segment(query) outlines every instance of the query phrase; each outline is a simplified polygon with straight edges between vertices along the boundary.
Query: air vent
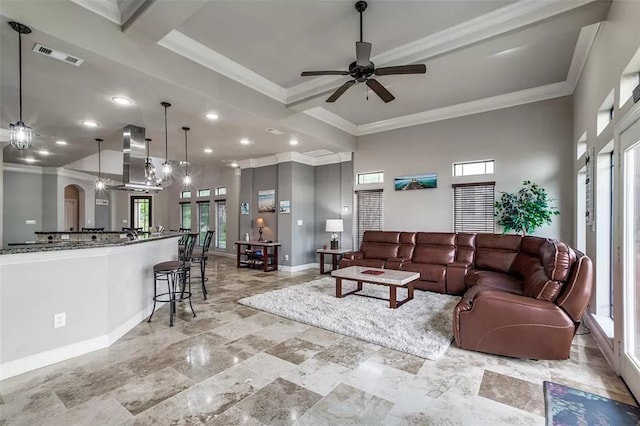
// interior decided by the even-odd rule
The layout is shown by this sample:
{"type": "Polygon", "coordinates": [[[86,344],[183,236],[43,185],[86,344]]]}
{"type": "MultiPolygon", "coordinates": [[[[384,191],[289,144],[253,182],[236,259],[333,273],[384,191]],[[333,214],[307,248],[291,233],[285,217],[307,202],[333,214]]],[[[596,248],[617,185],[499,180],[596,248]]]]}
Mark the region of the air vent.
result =
{"type": "Polygon", "coordinates": [[[82,59],[68,54],[39,44],[34,45],[33,52],[44,55],[72,65],[79,66],[85,61],[82,59]]]}
{"type": "Polygon", "coordinates": [[[285,133],[277,129],[273,128],[266,128],[265,131],[271,133],[275,135],[281,135],[285,133]]]}
{"type": "Polygon", "coordinates": [[[334,154],[334,152],[327,150],[323,150],[325,149],[321,150],[309,151],[302,154],[312,157],[318,157],[334,154]]]}

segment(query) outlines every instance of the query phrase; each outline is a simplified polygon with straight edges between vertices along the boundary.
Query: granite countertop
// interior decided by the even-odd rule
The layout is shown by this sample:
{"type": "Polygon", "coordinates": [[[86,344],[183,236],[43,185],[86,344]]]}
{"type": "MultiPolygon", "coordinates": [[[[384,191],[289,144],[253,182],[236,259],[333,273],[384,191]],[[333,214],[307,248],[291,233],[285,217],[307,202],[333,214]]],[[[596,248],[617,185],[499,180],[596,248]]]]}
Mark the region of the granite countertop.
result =
{"type": "Polygon", "coordinates": [[[163,232],[165,233],[155,233],[148,235],[140,235],[134,239],[124,239],[117,241],[80,241],[31,243],[27,244],[12,246],[8,248],[0,249],[0,255],[28,253],[34,252],[57,251],[94,248],[125,246],[133,244],[143,243],[152,241],[181,236],[181,233],[163,232]]]}

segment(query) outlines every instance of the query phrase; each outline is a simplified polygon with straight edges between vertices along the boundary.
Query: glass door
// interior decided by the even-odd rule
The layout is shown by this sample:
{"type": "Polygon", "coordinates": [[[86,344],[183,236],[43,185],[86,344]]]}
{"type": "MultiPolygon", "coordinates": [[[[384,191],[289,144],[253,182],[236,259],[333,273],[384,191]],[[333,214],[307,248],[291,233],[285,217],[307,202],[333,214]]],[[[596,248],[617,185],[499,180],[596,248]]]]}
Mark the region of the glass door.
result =
{"type": "Polygon", "coordinates": [[[620,138],[622,153],[622,208],[623,212],[622,235],[622,326],[622,341],[620,359],[620,374],[636,397],[640,399],[640,119],[621,133],[620,138]]]}
{"type": "Polygon", "coordinates": [[[209,220],[210,202],[198,202],[198,231],[199,233],[198,240],[199,238],[198,245],[203,245],[206,234],[209,229],[209,220]]]}
{"type": "Polygon", "coordinates": [[[152,196],[132,196],[130,201],[131,205],[131,227],[143,231],[148,231],[150,226],[152,226],[152,196]]]}
{"type": "Polygon", "coordinates": [[[226,201],[216,201],[216,243],[215,247],[219,249],[226,249],[227,232],[226,209],[226,201]]]}

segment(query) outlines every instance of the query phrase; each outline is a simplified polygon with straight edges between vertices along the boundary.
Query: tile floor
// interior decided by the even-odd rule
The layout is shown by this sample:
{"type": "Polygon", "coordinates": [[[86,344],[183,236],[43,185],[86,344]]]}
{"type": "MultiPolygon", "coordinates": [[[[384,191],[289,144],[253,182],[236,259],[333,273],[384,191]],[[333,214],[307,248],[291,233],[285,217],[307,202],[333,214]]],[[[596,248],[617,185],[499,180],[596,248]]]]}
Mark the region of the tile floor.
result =
{"type": "Polygon", "coordinates": [[[551,380],[634,404],[624,384],[609,367],[589,334],[576,336],[570,361],[537,361],[513,359],[461,350],[452,345],[440,360],[430,361],[288,320],[236,304],[236,300],[246,296],[308,281],[318,277],[315,270],[294,273],[236,270],[234,259],[214,256],[207,269],[209,300],[203,301],[199,293],[195,295],[196,319],[185,306],[180,307],[175,327],[169,328],[167,307],[157,312],[152,323],[143,322],[109,348],[89,354],[0,382],[0,425],[192,425],[196,424],[233,425],[544,425],[543,380],[551,380]]]}

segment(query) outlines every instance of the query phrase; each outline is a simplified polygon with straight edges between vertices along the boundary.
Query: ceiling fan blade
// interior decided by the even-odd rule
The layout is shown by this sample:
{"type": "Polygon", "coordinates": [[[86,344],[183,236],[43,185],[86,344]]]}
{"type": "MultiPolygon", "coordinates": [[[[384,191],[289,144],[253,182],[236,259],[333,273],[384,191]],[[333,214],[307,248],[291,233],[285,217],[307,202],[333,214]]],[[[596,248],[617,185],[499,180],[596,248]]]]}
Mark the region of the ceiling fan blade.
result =
{"type": "Polygon", "coordinates": [[[426,66],[423,64],[413,64],[415,65],[394,66],[377,68],[374,73],[377,75],[388,75],[411,74],[422,74],[426,73],[426,66]]]}
{"type": "Polygon", "coordinates": [[[353,85],[357,82],[354,80],[350,80],[352,81],[348,81],[338,88],[326,101],[327,102],[335,102],[342,94],[353,85]]]}
{"type": "Polygon", "coordinates": [[[305,71],[301,73],[301,76],[313,76],[332,75],[349,75],[349,71],[305,71]]]}
{"type": "Polygon", "coordinates": [[[371,88],[385,103],[387,103],[395,99],[395,98],[381,83],[376,80],[372,79],[368,79],[366,82],[367,86],[371,88]]]}
{"type": "Polygon", "coordinates": [[[359,66],[367,66],[371,64],[370,58],[372,45],[367,42],[356,42],[356,64],[359,66]]]}

